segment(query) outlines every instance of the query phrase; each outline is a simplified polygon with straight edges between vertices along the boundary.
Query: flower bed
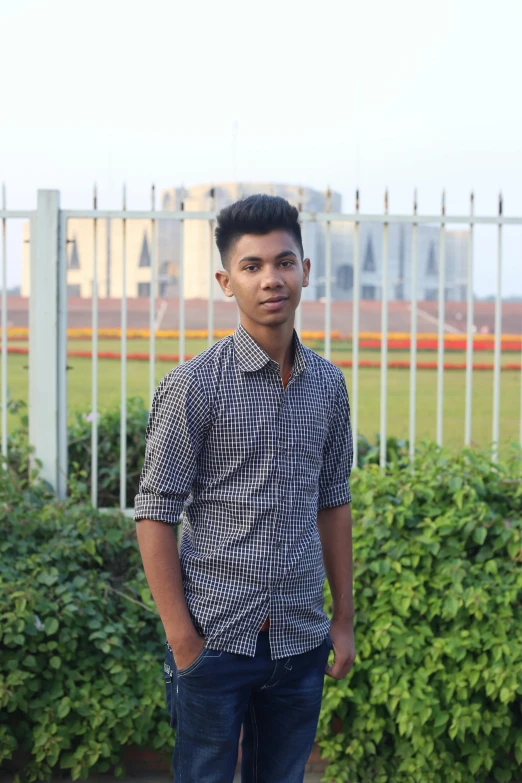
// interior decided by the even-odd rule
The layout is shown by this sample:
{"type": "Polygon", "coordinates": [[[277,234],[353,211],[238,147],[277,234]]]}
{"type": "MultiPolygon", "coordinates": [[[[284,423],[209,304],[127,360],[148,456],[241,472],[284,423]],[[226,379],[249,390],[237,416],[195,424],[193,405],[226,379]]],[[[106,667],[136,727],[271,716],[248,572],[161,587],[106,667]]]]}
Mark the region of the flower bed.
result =
{"type": "MultiPolygon", "coordinates": [[[[387,342],[389,350],[409,350],[411,346],[411,335],[407,333],[392,333],[388,334],[387,342]]],[[[464,351],[467,347],[467,338],[465,334],[444,334],[444,350],[449,351],[464,351]]],[[[359,348],[380,349],[383,335],[378,332],[359,332],[359,348]]],[[[501,350],[505,352],[522,352],[522,335],[501,335],[501,350]]],[[[420,350],[438,350],[438,335],[434,333],[418,333],[416,346],[420,350]]],[[[494,347],[494,335],[475,335],[473,337],[473,351],[492,351],[494,347]]],[[[29,329],[25,327],[9,327],[8,332],[8,342],[27,341],[29,337],[29,329]]],[[[92,328],[70,328],[67,332],[69,339],[80,340],[92,340],[92,328]]],[[[122,333],[121,328],[100,328],[98,332],[98,339],[121,339],[122,333]]],[[[150,339],[150,329],[127,329],[127,339],[150,339]]],[[[303,330],[301,336],[304,341],[324,341],[326,332],[303,330]]],[[[155,335],[156,339],[179,339],[180,330],[156,330],[155,335]]],[[[200,330],[185,330],[185,339],[208,339],[208,329],[200,330]]],[[[338,331],[331,331],[331,340],[352,342],[352,333],[344,334],[338,331]]],[[[216,340],[234,333],[233,330],[214,330],[213,335],[216,340]]]]}
{"type": "MultiPolygon", "coordinates": [[[[150,354],[146,352],[128,352],[126,356],[127,360],[150,361],[150,354]]],[[[391,360],[386,364],[389,369],[410,369],[411,363],[407,361],[391,360]]],[[[179,362],[179,354],[161,354],[156,354],[156,360],[175,364],[179,362]]],[[[72,350],[67,353],[67,357],[92,359],[92,351],[72,350]]],[[[106,359],[121,360],[121,353],[112,351],[98,351],[98,359],[106,359]]],[[[431,370],[437,370],[438,364],[434,361],[416,361],[416,369],[431,370]]],[[[466,370],[466,362],[444,362],[443,366],[444,370],[466,370]]],[[[362,368],[380,368],[382,363],[378,360],[359,360],[358,366],[362,368]]],[[[472,370],[494,370],[494,363],[480,363],[476,362],[472,364],[472,370]]],[[[25,347],[8,346],[8,353],[13,354],[28,355],[29,349],[25,347]]],[[[522,363],[507,363],[500,366],[502,370],[513,370],[522,371],[522,363]]],[[[333,364],[340,367],[349,368],[353,366],[353,360],[333,360],[333,364]]],[[[185,354],[185,360],[190,359],[194,356],[185,354]]]]}

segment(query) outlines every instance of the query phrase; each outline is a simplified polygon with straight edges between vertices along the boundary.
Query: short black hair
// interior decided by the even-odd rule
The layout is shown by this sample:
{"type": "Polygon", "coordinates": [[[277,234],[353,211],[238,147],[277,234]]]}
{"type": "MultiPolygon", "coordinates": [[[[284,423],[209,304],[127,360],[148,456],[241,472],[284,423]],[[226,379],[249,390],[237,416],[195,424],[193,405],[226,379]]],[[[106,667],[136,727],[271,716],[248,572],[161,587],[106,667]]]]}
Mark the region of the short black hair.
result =
{"type": "Polygon", "coordinates": [[[215,230],[215,239],[224,266],[228,265],[231,251],[236,241],[245,234],[253,234],[264,235],[276,230],[283,230],[292,235],[296,242],[303,260],[304,254],[298,210],[282,197],[256,194],[236,202],[222,209],[217,217],[217,226],[215,230]]]}

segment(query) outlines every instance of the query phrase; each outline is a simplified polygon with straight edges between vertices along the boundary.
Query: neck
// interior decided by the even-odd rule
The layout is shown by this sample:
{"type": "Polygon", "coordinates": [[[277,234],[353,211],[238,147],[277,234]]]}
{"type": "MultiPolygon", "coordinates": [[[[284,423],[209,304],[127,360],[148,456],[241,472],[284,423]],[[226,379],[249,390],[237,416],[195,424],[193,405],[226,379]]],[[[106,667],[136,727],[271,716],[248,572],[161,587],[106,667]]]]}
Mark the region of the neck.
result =
{"type": "Polygon", "coordinates": [[[293,364],[293,340],[294,322],[293,320],[275,327],[264,326],[251,321],[241,313],[241,323],[243,327],[255,341],[265,352],[270,358],[278,363],[282,375],[286,374],[291,368],[293,364]]]}

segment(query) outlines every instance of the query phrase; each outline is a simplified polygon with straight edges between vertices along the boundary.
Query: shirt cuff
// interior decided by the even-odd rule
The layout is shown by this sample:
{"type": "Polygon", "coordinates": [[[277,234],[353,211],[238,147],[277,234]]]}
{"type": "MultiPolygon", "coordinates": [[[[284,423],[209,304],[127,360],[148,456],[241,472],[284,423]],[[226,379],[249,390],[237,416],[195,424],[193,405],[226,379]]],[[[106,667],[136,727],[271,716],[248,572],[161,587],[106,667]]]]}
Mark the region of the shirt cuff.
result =
{"type": "Polygon", "coordinates": [[[342,484],[331,486],[320,492],[319,497],[319,510],[326,508],[344,505],[350,503],[352,500],[349,483],[344,481],[342,484]]]}
{"type": "Polygon", "coordinates": [[[135,496],[134,507],[134,520],[138,521],[142,519],[150,519],[175,525],[181,523],[181,515],[185,501],[175,498],[171,498],[150,494],[141,493],[135,496]]]}

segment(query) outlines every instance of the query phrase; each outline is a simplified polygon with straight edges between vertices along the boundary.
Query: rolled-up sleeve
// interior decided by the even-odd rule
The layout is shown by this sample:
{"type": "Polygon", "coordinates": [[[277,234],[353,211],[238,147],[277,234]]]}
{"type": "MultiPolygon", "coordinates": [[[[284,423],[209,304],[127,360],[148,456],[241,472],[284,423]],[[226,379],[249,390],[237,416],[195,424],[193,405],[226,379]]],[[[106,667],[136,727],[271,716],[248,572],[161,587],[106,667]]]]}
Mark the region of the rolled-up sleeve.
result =
{"type": "Polygon", "coordinates": [[[339,371],[338,387],[334,409],[323,451],[323,463],[319,479],[319,497],[318,501],[319,509],[343,505],[352,501],[349,482],[353,459],[353,444],[350,417],[350,408],[344,375],[339,371]]]}
{"type": "Polygon", "coordinates": [[[134,505],[134,520],[151,519],[173,524],[178,524],[184,504],[190,493],[197,471],[197,459],[204,442],[209,422],[209,405],[205,395],[196,382],[181,366],[166,376],[156,389],[147,426],[145,460],[134,505]]]}

